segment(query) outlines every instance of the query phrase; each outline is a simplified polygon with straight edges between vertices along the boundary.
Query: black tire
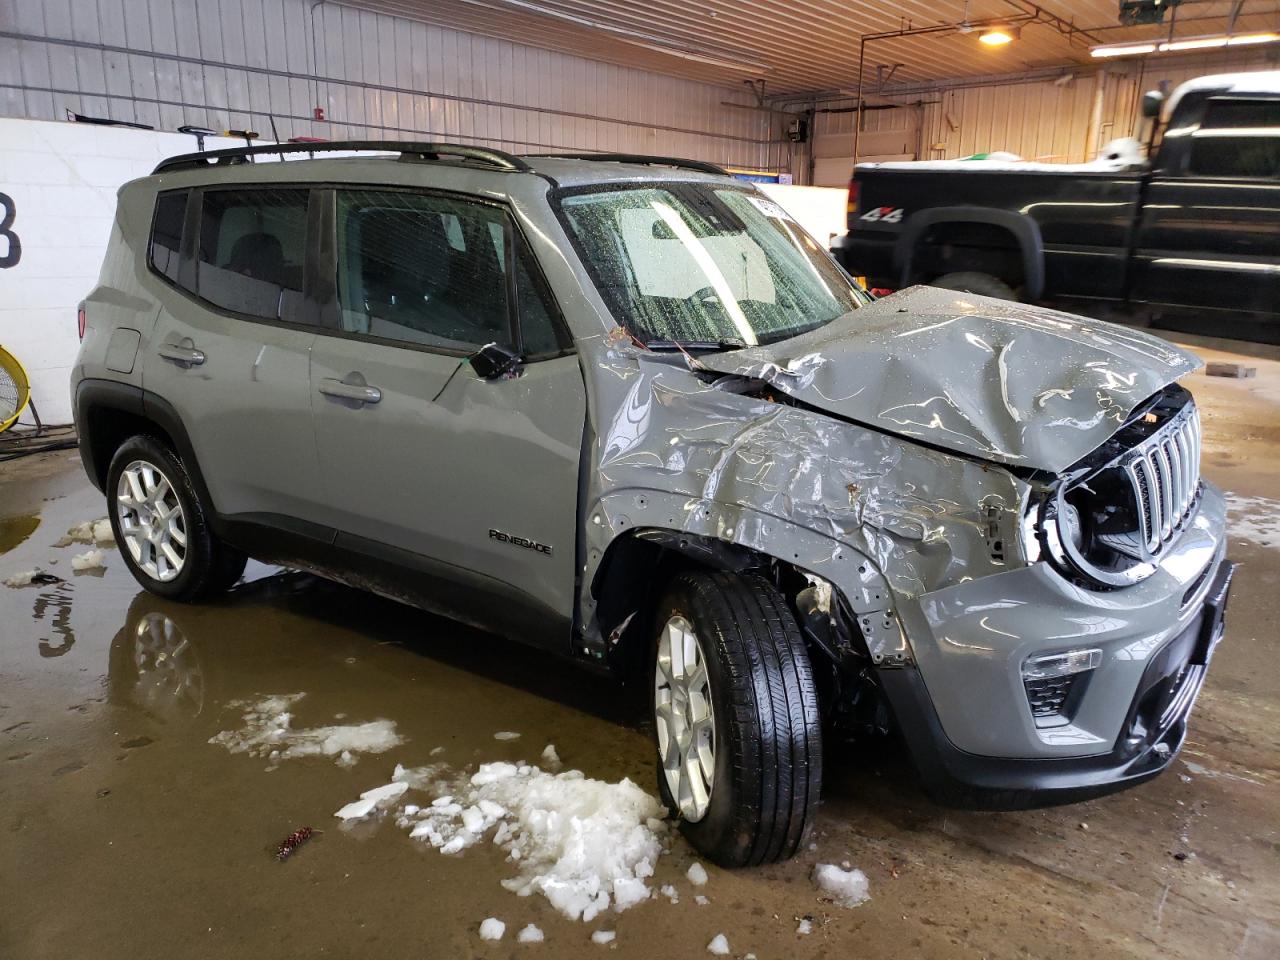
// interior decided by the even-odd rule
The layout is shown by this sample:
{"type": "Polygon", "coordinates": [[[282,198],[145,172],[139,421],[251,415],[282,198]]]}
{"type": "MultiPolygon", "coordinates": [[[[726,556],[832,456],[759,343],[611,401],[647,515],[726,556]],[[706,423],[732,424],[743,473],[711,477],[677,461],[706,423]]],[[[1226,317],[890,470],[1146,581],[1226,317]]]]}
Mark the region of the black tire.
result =
{"type": "Polygon", "coordinates": [[[114,454],[108,471],[106,490],[112,529],[122,557],[136,580],[151,593],[180,602],[195,602],[227,591],[243,574],[247,558],[242,552],[220,541],[211,530],[208,520],[210,508],[202,502],[182,461],[161,441],[147,435],[135,435],[124,442],[114,454]],[[173,579],[165,581],[155,578],[140,566],[127,546],[116,501],[121,474],[135,460],[152,464],[168,479],[183,511],[187,541],[181,570],[173,579]]]}
{"type": "Polygon", "coordinates": [[[978,272],[956,272],[944,275],[932,281],[931,285],[940,288],[971,293],[1016,302],[1019,298],[1014,289],[1002,280],[989,274],[978,272]]]}
{"type": "MultiPolygon", "coordinates": [[[[808,654],[793,613],[778,590],[762,576],[711,572],[681,574],[672,582],[657,609],[654,646],[650,650],[650,698],[654,697],[658,643],[671,617],[682,616],[692,624],[706,664],[715,723],[714,778],[705,814],[694,823],[682,818],[681,831],[701,854],[725,868],[755,865],[787,859],[797,852],[818,805],[822,773],[822,739],[818,699],[808,654]]],[[[658,756],[658,780],[663,801],[673,813],[678,811],[658,756]]]]}

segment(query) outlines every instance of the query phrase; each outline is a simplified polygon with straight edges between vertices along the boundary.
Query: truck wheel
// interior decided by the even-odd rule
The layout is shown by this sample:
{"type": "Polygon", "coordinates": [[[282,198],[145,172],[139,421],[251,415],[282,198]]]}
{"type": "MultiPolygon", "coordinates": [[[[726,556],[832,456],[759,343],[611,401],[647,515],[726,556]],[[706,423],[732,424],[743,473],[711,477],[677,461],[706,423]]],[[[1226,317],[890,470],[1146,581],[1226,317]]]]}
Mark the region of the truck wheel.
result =
{"type": "Polygon", "coordinates": [[[978,272],[957,272],[944,275],[932,281],[930,285],[940,288],[971,293],[1011,301],[1018,301],[1019,299],[1013,288],[1003,281],[989,274],[978,272]]]}
{"type": "Polygon", "coordinates": [[[792,611],[774,586],[762,577],[715,572],[683,574],[673,581],[657,610],[658,631],[651,657],[659,787],[665,805],[681,817],[681,829],[693,846],[712,861],[730,868],[786,859],[795,853],[816,809],[821,785],[822,747],[818,699],[807,651],[792,611]]]}
{"type": "Polygon", "coordinates": [[[107,489],[112,529],[122,556],[135,579],[148,591],[173,600],[192,602],[226,590],[242,575],[247,560],[244,554],[217,539],[208,526],[208,507],[202,503],[182,462],[165,446],[149,436],[137,435],[125,441],[116,452],[108,469],[107,489]]]}

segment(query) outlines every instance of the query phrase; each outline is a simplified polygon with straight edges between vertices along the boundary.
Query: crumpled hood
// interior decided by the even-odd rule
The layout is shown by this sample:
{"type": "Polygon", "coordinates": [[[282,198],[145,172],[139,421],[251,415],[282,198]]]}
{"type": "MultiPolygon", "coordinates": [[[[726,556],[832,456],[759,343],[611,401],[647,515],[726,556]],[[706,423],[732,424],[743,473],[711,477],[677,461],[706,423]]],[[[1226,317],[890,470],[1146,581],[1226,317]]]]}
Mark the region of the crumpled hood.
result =
{"type": "Polygon", "coordinates": [[[1139,403],[1169,383],[1201,366],[1200,358],[1143,332],[1057,311],[934,288],[913,287],[859,309],[815,331],[771,345],[698,357],[703,366],[714,371],[760,379],[798,400],[846,419],[961,453],[1008,464],[1059,472],[1102,444],[1139,403]]]}

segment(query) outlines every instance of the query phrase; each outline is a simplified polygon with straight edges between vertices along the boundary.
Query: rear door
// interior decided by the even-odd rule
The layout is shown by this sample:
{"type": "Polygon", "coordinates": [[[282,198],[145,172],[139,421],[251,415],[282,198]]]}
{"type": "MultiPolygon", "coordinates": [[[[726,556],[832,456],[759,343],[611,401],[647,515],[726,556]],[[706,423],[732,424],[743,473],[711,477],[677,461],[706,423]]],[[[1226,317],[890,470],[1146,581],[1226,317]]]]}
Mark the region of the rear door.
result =
{"type": "MultiPolygon", "coordinates": [[[[311,416],[308,363],[318,317],[305,292],[310,190],[305,187],[245,187],[189,191],[181,250],[173,251],[173,229],[159,232],[151,244],[150,269],[165,281],[156,326],[144,350],[143,388],[173,408],[187,432],[219,515],[305,518],[319,499],[320,483],[311,416]]],[[[161,193],[159,210],[165,211],[166,195],[161,193]]]]}
{"type": "Polygon", "coordinates": [[[545,285],[505,206],[462,195],[378,188],[335,190],[331,195],[337,288],[331,323],[314,346],[310,384],[326,505],[321,521],[338,529],[337,546],[369,559],[364,569],[383,590],[540,645],[567,651],[574,595],[579,460],[585,421],[585,396],[581,373],[545,285]],[[512,346],[526,358],[517,375],[494,380],[480,379],[466,359],[487,342],[512,346]]]}
{"type": "Polygon", "coordinates": [[[1184,98],[1169,124],[1142,211],[1133,270],[1132,299],[1139,302],[1280,315],[1280,146],[1280,98],[1216,96],[1184,98]]]}

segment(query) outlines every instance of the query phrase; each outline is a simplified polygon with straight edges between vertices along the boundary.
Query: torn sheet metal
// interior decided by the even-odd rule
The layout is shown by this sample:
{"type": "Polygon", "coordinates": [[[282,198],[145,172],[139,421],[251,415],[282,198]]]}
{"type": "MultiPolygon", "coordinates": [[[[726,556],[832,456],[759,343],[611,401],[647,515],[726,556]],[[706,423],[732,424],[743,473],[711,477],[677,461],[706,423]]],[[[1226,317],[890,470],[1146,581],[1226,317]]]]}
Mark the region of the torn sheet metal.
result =
{"type": "Polygon", "coordinates": [[[1135,406],[1172,381],[1200,367],[1199,358],[1149,334],[1053,310],[927,287],[914,287],[864,307],[813,331],[772,345],[699,357],[708,369],[765,380],[780,391],[834,415],[957,452],[997,462],[1058,472],[1093,450],[1118,429],[1135,406]]]}

